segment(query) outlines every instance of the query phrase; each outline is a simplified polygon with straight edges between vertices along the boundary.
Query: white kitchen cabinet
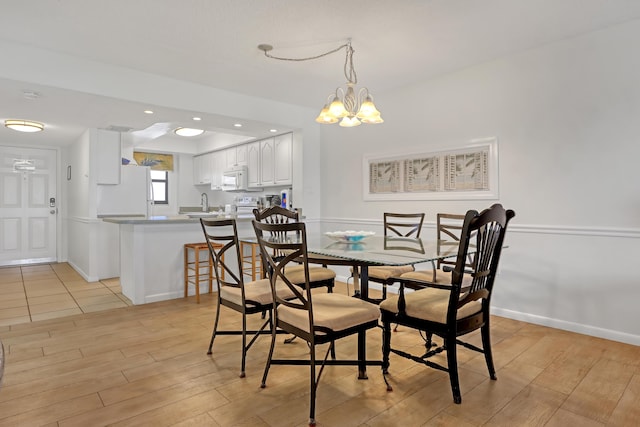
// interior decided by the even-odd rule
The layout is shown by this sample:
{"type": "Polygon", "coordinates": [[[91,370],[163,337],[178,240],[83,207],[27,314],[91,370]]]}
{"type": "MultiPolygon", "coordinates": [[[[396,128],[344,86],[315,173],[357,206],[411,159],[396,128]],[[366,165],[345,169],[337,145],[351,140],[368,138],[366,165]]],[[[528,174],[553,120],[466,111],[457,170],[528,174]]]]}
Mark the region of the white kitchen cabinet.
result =
{"type": "Polygon", "coordinates": [[[247,165],[247,144],[242,144],[237,146],[231,147],[224,150],[226,162],[225,163],[226,168],[229,169],[239,166],[247,165]]]}
{"type": "Polygon", "coordinates": [[[273,161],[274,168],[273,177],[275,185],[292,185],[292,134],[288,134],[281,135],[274,137],[274,163],[273,161]]]}
{"type": "Polygon", "coordinates": [[[243,144],[235,147],[236,149],[236,159],[237,165],[247,165],[248,159],[248,144],[243,144]]]}
{"type": "Polygon", "coordinates": [[[251,143],[247,144],[247,163],[249,172],[248,185],[251,187],[265,187],[272,186],[291,185],[292,181],[292,134],[285,134],[273,138],[269,138],[251,143]]]}
{"type": "Polygon", "coordinates": [[[228,169],[232,168],[237,165],[237,152],[236,147],[232,147],[224,150],[223,152],[225,159],[225,167],[228,169]]]}
{"type": "Polygon", "coordinates": [[[270,138],[265,140],[260,141],[260,158],[261,164],[260,171],[260,181],[262,186],[272,185],[274,182],[274,138],[270,138]]]}
{"type": "Polygon", "coordinates": [[[260,170],[261,163],[260,160],[260,141],[258,141],[247,144],[247,156],[248,178],[248,187],[261,187],[260,170]]]}
{"type": "Polygon", "coordinates": [[[226,155],[225,151],[217,151],[210,153],[211,159],[211,167],[210,171],[211,181],[210,180],[212,190],[222,190],[222,175],[225,168],[226,170],[226,155]]]}
{"type": "Polygon", "coordinates": [[[194,185],[203,185],[211,184],[212,176],[212,153],[202,154],[203,155],[194,156],[193,161],[193,181],[194,185]]]}
{"type": "Polygon", "coordinates": [[[97,129],[90,136],[94,137],[96,152],[97,164],[97,169],[96,184],[120,184],[121,180],[120,174],[122,161],[121,154],[121,140],[119,132],[97,129]]]}

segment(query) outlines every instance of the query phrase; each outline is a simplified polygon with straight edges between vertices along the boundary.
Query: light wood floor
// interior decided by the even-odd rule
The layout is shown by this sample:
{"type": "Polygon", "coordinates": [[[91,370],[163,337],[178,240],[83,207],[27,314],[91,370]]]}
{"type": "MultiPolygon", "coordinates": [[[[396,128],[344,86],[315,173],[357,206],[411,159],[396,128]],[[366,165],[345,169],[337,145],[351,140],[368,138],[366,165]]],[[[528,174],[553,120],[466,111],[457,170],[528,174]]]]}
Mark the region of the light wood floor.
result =
{"type": "MultiPolygon", "coordinates": [[[[239,378],[239,337],[218,336],[212,357],[206,354],[215,312],[214,297],[206,293],[198,306],[194,297],[4,326],[0,326],[0,336],[7,352],[6,369],[0,392],[0,426],[248,426],[305,426],[308,420],[308,367],[273,366],[265,390],[259,386],[269,341],[265,336],[250,350],[246,378],[239,378]]],[[[317,417],[319,426],[538,426],[636,426],[640,421],[640,348],[501,318],[493,317],[492,333],[498,381],[489,381],[482,356],[464,349],[460,349],[462,405],[453,405],[447,374],[391,355],[390,380],[395,390],[387,393],[379,368],[368,368],[369,380],[358,380],[353,367],[327,367],[318,390],[317,417]]],[[[401,329],[392,336],[394,346],[419,350],[421,339],[416,333],[401,329]]],[[[306,355],[305,343],[298,341],[285,346],[279,338],[276,352],[280,355],[306,355]]],[[[368,356],[380,357],[380,329],[368,334],[368,356]]],[[[355,353],[355,340],[348,338],[337,343],[338,356],[355,353]]],[[[223,326],[239,326],[240,315],[223,307],[223,326]]],[[[339,285],[336,292],[346,292],[343,284],[339,285]]],[[[254,316],[251,323],[255,325],[260,319],[254,316]]]]}
{"type": "Polygon", "coordinates": [[[54,263],[50,264],[4,267],[0,267],[0,327],[34,321],[65,317],[71,315],[111,309],[132,305],[129,299],[122,294],[119,278],[108,279],[97,282],[88,282],[81,276],[67,263],[54,263]]]}

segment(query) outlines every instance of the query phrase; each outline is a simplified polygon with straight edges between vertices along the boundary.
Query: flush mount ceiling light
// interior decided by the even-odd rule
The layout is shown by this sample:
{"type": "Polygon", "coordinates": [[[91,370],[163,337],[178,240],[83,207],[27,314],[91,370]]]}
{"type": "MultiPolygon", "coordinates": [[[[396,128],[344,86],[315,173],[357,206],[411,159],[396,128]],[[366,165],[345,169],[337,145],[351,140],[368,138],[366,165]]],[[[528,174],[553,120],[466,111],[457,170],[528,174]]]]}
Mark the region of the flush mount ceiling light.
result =
{"type": "Polygon", "coordinates": [[[329,55],[345,48],[346,54],[344,73],[347,80],[346,90],[339,87],[333,94],[329,95],[327,102],[316,119],[316,122],[323,124],[332,124],[340,121],[340,126],[345,127],[357,126],[362,123],[373,124],[383,123],[380,113],[373,102],[373,98],[366,87],[360,88],[356,93],[357,76],[353,64],[353,55],[354,51],[350,41],[345,44],[331,51],[316,56],[304,58],[286,58],[274,56],[268,53],[274,48],[270,45],[261,44],[257,47],[269,58],[290,61],[304,61],[316,59],[329,55]]]}
{"type": "Polygon", "coordinates": [[[38,132],[44,130],[44,125],[38,122],[23,120],[9,119],[5,121],[5,127],[18,131],[23,132],[38,132]]]}
{"type": "Polygon", "coordinates": [[[200,135],[204,133],[204,130],[200,129],[192,128],[180,127],[178,128],[173,132],[180,136],[189,137],[196,136],[200,135]]]}

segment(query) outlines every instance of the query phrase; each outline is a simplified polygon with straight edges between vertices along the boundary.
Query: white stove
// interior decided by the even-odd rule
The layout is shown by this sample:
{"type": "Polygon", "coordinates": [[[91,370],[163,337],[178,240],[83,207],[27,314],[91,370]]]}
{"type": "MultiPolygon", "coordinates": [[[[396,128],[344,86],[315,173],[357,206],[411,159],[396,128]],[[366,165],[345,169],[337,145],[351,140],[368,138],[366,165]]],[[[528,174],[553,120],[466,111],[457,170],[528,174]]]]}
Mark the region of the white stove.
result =
{"type": "Polygon", "coordinates": [[[258,208],[258,201],[257,197],[245,196],[243,197],[239,197],[236,199],[237,213],[236,211],[237,218],[254,218],[253,209],[258,208]]]}

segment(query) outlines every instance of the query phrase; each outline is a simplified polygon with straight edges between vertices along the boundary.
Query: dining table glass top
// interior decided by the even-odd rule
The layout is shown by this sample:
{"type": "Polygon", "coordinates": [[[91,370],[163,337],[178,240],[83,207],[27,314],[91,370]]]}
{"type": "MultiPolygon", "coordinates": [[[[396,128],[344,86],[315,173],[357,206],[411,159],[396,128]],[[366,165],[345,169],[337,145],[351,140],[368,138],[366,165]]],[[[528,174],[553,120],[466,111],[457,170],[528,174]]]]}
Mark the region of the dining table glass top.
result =
{"type": "MultiPolygon", "coordinates": [[[[373,266],[378,265],[390,265],[395,266],[410,265],[457,256],[458,243],[453,244],[442,242],[438,243],[435,239],[419,238],[372,236],[358,242],[348,242],[336,241],[324,235],[318,234],[307,234],[307,252],[311,255],[315,254],[337,258],[373,266]]],[[[300,238],[294,235],[289,235],[285,238],[292,243],[297,243],[300,238]]],[[[240,239],[246,242],[257,242],[256,237],[240,239]]],[[[282,237],[267,237],[266,241],[272,238],[282,242],[282,237]]]]}

